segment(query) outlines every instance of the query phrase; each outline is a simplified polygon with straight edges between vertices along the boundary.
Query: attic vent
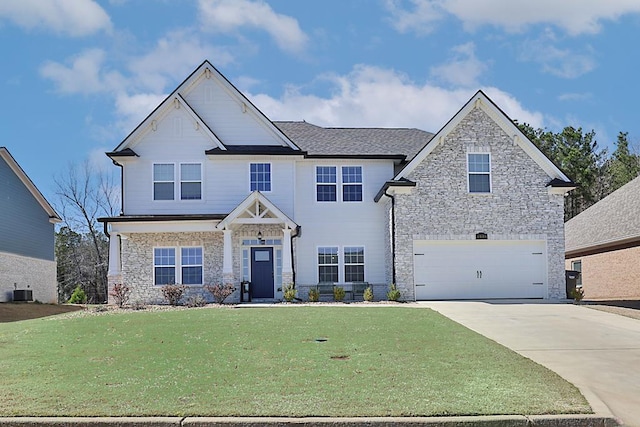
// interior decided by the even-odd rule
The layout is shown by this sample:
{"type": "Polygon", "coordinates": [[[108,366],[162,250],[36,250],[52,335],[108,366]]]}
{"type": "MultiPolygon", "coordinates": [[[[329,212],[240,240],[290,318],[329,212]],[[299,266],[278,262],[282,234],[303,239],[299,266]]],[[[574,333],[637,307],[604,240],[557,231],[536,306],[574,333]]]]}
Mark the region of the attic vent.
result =
{"type": "Polygon", "coordinates": [[[476,240],[486,240],[488,239],[488,235],[486,233],[480,232],[482,233],[477,233],[475,236],[476,240]]]}

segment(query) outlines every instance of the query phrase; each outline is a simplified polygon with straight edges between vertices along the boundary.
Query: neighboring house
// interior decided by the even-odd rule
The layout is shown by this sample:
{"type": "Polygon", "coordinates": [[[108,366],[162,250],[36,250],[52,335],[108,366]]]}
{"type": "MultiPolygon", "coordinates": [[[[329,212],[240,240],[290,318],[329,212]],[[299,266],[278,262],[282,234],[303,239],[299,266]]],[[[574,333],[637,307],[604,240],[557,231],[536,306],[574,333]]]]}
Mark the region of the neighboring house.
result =
{"type": "Polygon", "coordinates": [[[581,271],[579,283],[583,287],[585,299],[640,299],[640,176],[617,190],[570,220],[565,225],[566,247],[566,269],[581,271]]]}
{"type": "MultiPolygon", "coordinates": [[[[324,282],[343,284],[366,282],[372,285],[376,299],[385,299],[388,286],[395,281],[404,299],[497,298],[564,298],[564,196],[574,184],[521,133],[509,118],[480,91],[435,135],[416,129],[323,128],[304,122],[272,122],[206,60],[108,155],[123,170],[122,216],[101,219],[110,237],[109,284],[124,283],[132,289],[131,301],[162,302],[161,285],[172,283],[188,284],[190,293],[201,293],[203,284],[251,282],[253,299],[281,299],[283,286],[294,282],[300,297],[306,299],[309,288],[324,282]]],[[[239,300],[239,290],[231,298],[239,300]]]]}
{"type": "Polygon", "coordinates": [[[0,302],[12,301],[14,289],[31,290],[33,299],[47,303],[57,303],[56,263],[54,256],[54,224],[61,221],[58,215],[4,146],[0,148],[0,302]]]}

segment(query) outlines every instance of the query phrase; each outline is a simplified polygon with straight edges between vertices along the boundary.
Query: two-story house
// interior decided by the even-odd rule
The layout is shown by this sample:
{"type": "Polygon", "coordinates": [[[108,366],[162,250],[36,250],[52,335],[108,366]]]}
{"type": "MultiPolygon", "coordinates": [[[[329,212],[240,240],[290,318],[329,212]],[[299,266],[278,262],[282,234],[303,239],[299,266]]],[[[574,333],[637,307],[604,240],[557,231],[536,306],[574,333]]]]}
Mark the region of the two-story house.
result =
{"type": "Polygon", "coordinates": [[[5,147],[0,147],[0,302],[14,301],[15,290],[21,291],[21,299],[31,299],[47,303],[58,303],[57,291],[56,266],[54,251],[55,224],[62,220],[5,147]],[[29,298],[23,298],[28,292],[29,298]]]}
{"type": "Polygon", "coordinates": [[[132,301],[161,302],[161,286],[170,283],[188,284],[190,293],[201,293],[203,284],[250,282],[253,299],[281,299],[283,285],[294,283],[301,298],[305,298],[309,288],[323,282],[342,284],[369,282],[377,299],[384,299],[389,284],[396,283],[404,299],[493,298],[564,298],[564,253],[563,198],[573,185],[567,176],[548,160],[483,92],[478,92],[436,135],[417,129],[355,128],[324,128],[305,122],[272,122],[257,108],[206,60],[108,155],[122,171],[122,215],[101,219],[110,237],[109,284],[124,283],[132,289],[132,301]]]}

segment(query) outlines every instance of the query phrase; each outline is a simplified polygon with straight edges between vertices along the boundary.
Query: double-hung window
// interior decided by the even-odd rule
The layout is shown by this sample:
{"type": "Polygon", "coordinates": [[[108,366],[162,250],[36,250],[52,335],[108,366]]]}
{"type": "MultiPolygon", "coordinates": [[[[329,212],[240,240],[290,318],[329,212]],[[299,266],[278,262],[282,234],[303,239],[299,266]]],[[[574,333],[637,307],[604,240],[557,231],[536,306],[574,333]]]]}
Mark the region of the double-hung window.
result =
{"type": "Polygon", "coordinates": [[[174,200],[175,175],[174,172],[174,164],[170,163],[158,163],[153,165],[153,200],[174,200]]]}
{"type": "Polygon", "coordinates": [[[470,193],[490,193],[491,189],[490,154],[486,153],[468,153],[468,188],[470,193]]]}
{"type": "Polygon", "coordinates": [[[318,247],[318,272],[319,282],[339,282],[338,273],[338,247],[318,247]]]}
{"type": "Polygon", "coordinates": [[[154,284],[160,286],[170,284],[199,285],[203,284],[203,256],[202,247],[183,247],[178,249],[171,247],[162,247],[158,248],[154,248],[154,284]],[[180,256],[179,260],[176,256],[177,252],[180,256]]]}
{"type": "Polygon", "coordinates": [[[154,284],[159,285],[176,284],[176,265],[175,248],[154,248],[154,284]]]}
{"type": "Polygon", "coordinates": [[[342,201],[347,202],[362,201],[363,194],[362,187],[362,166],[342,166],[342,201]]]}
{"type": "Polygon", "coordinates": [[[202,177],[201,164],[197,163],[180,163],[180,196],[181,200],[202,200],[202,177]]]}
{"type": "Polygon", "coordinates": [[[319,202],[333,202],[337,201],[337,172],[335,166],[316,166],[316,200],[319,202]]]}
{"type": "Polygon", "coordinates": [[[250,163],[250,191],[260,191],[265,192],[271,191],[271,163],[250,163]]]}
{"type": "Polygon", "coordinates": [[[364,282],[364,247],[359,246],[355,247],[344,247],[344,282],[364,282]]]}

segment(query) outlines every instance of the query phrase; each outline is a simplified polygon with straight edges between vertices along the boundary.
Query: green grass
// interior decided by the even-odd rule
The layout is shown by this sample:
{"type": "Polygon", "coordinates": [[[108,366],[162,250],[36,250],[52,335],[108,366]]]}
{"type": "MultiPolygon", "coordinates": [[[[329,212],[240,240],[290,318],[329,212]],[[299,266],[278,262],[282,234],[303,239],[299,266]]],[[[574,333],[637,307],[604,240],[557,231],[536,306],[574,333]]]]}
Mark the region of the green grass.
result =
{"type": "Polygon", "coordinates": [[[64,316],[0,324],[0,416],[156,416],[163,415],[202,416],[409,416],[571,413],[591,411],[576,388],[548,370],[428,309],[400,307],[282,307],[247,309],[201,309],[159,312],[135,312],[85,317],[64,316]]]}

